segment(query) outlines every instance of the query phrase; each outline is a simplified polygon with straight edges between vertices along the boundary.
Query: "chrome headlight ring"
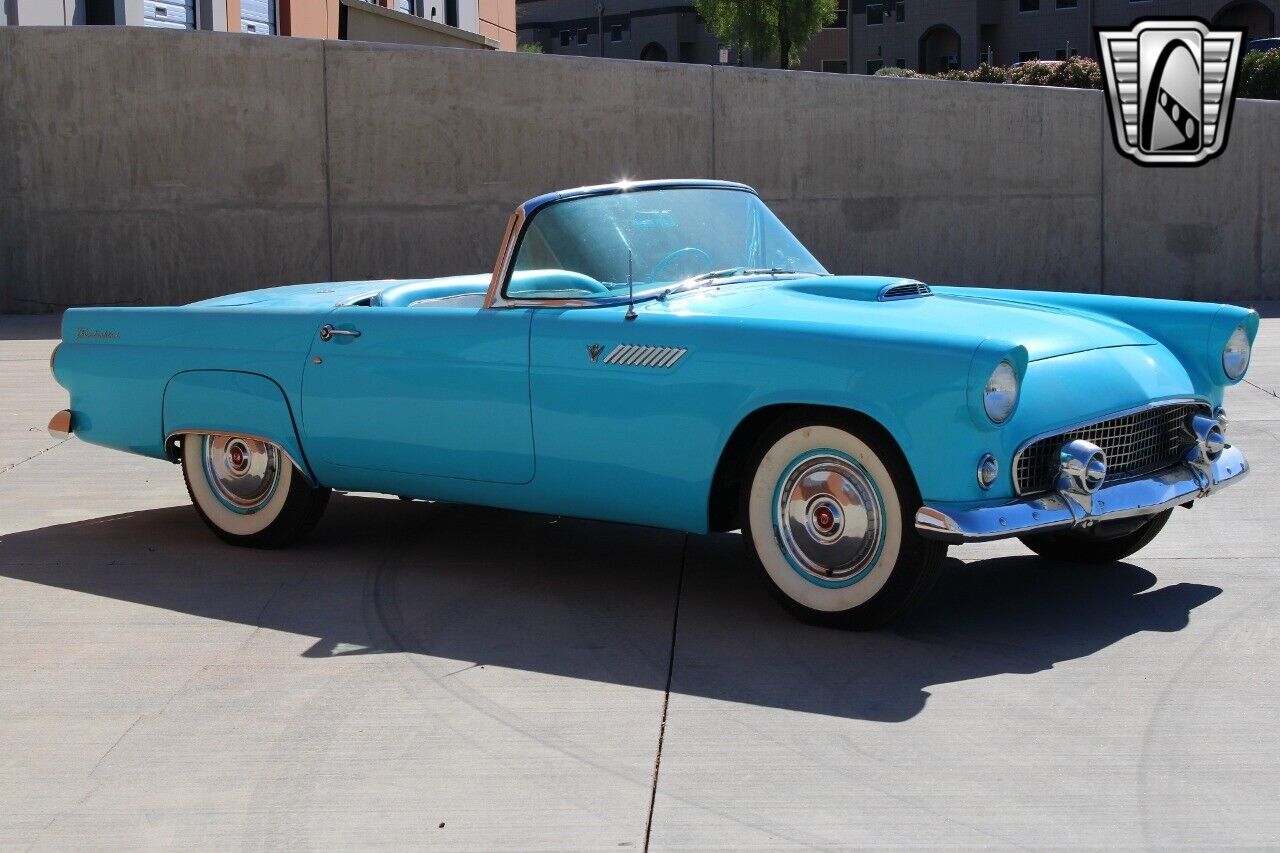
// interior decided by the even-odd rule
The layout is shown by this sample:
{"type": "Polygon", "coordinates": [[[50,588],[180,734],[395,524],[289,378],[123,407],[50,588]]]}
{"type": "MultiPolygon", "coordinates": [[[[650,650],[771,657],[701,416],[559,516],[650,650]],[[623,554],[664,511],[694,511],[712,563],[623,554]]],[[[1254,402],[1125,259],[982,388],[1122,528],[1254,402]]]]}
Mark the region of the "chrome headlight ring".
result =
{"type": "Polygon", "coordinates": [[[1243,377],[1248,368],[1251,356],[1251,346],[1248,335],[1243,325],[1236,327],[1224,348],[1222,354],[1222,366],[1225,374],[1230,380],[1235,381],[1243,377]]]}
{"type": "Polygon", "coordinates": [[[1020,388],[1019,380],[1016,372],[1008,360],[1002,360],[993,371],[983,387],[983,407],[988,418],[995,424],[1001,424],[1007,421],[1016,407],[1020,388]]]}

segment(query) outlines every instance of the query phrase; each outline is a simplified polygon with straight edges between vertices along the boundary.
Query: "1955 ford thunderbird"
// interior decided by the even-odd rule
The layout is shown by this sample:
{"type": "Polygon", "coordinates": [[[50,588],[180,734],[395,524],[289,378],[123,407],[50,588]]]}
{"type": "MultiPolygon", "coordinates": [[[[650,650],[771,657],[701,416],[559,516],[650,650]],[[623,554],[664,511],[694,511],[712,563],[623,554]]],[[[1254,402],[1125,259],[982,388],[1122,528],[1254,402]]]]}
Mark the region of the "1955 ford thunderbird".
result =
{"type": "Polygon", "coordinates": [[[880,625],[926,594],[950,544],[1015,536],[1045,558],[1082,562],[1118,561],[1150,542],[1173,512],[1245,476],[1249,464],[1225,439],[1224,388],[1244,377],[1259,322],[1255,312],[1231,306],[1098,295],[930,286],[909,279],[830,275],[747,186],[715,181],[661,181],[604,185],[542,195],[519,206],[507,225],[492,274],[403,281],[368,281],[277,287],[174,307],[69,309],[50,365],[71,401],[49,427],[107,447],[180,462],[195,509],[214,532],[231,544],[272,547],[288,544],[314,528],[333,489],[375,492],[703,532],[741,529],[748,554],[782,604],[807,621],[858,628],[880,625]]]}

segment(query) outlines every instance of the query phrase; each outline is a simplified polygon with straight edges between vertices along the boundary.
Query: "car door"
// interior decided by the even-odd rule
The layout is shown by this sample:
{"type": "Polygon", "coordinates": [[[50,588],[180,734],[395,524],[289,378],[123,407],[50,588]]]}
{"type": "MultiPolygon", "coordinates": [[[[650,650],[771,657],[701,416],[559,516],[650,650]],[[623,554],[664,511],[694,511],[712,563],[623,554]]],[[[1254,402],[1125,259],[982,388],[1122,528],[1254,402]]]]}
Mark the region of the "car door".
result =
{"type": "Polygon", "coordinates": [[[529,310],[447,306],[399,307],[349,306],[337,308],[324,319],[330,334],[318,327],[305,370],[302,397],[302,425],[305,449],[323,481],[351,482],[351,468],[501,483],[528,483],[534,475],[534,456],[529,404],[528,366],[529,310]],[[339,476],[325,477],[325,468],[339,476]]]}

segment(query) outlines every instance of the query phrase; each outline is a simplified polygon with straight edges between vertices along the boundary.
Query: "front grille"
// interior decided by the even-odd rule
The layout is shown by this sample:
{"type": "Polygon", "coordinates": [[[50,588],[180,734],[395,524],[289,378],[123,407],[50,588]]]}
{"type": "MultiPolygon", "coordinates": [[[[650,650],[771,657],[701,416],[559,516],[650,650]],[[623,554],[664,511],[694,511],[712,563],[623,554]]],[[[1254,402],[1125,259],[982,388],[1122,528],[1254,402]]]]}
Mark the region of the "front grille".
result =
{"type": "Polygon", "coordinates": [[[1142,410],[1035,440],[1020,451],[1014,459],[1015,481],[1020,495],[1052,490],[1059,466],[1059,450],[1068,441],[1083,439],[1100,447],[1106,455],[1107,482],[1141,476],[1177,464],[1194,442],[1184,426],[1194,412],[1208,413],[1208,407],[1197,403],[1176,403],[1142,410]]]}

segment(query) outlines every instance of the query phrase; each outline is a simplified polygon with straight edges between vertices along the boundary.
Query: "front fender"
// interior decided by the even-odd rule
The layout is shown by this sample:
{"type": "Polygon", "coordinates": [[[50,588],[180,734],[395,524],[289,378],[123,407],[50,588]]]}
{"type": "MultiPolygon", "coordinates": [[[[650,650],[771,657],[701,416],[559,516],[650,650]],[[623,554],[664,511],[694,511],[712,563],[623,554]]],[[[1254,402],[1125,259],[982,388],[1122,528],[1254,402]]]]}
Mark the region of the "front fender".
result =
{"type": "Polygon", "coordinates": [[[1204,397],[1220,401],[1222,388],[1239,382],[1226,376],[1222,367],[1221,352],[1237,326],[1243,326],[1252,345],[1260,328],[1257,311],[1231,305],[1137,297],[1066,292],[1020,291],[962,287],[937,287],[935,291],[963,295],[979,296],[1034,305],[1045,305],[1106,316],[1139,330],[1162,344],[1183,364],[1195,385],[1196,392],[1204,397]]]}
{"type": "Polygon", "coordinates": [[[264,376],[247,372],[222,370],[194,370],[177,374],[166,384],[163,400],[163,429],[167,447],[172,436],[187,432],[210,433],[225,432],[265,439],[279,446],[308,480],[315,484],[316,480],[303,452],[292,413],[283,390],[272,380],[264,376]]]}

